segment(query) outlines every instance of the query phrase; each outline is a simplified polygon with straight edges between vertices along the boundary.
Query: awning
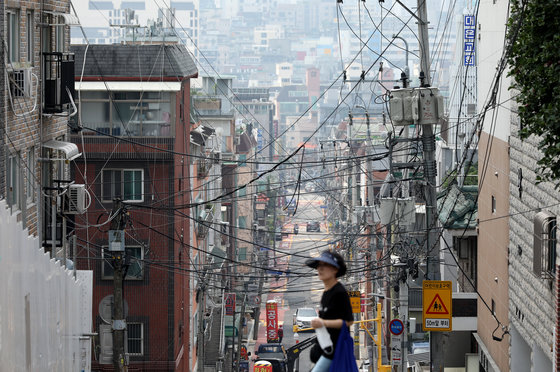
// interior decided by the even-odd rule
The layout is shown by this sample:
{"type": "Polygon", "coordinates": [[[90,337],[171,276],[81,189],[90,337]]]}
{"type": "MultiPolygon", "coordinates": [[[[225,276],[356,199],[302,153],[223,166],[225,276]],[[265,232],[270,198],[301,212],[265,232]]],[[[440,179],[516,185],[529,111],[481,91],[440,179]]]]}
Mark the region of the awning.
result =
{"type": "Polygon", "coordinates": [[[80,24],[78,17],[76,15],[68,13],[61,13],[57,15],[61,16],[64,20],[64,22],[66,25],[73,26],[79,26],[80,24]]]}
{"type": "Polygon", "coordinates": [[[43,147],[46,148],[61,151],[65,154],[65,160],[73,160],[82,155],[79,153],[77,145],[73,143],[55,140],[51,140],[43,144],[43,147]]]}
{"type": "Polygon", "coordinates": [[[142,92],[153,91],[158,92],[163,91],[172,92],[172,91],[176,92],[181,90],[181,82],[144,81],[105,81],[107,82],[99,81],[81,81],[83,82],[76,81],[75,89],[79,91],[125,91],[142,92]]]}
{"type": "Polygon", "coordinates": [[[57,16],[62,18],[63,23],[57,23],[49,24],[49,26],[59,26],[63,25],[72,26],[80,26],[80,23],[78,18],[76,15],[68,13],[64,13],[48,11],[44,11],[44,13],[47,13],[53,15],[53,16],[57,16]]]}
{"type": "Polygon", "coordinates": [[[195,144],[199,146],[204,146],[205,144],[204,138],[202,134],[196,131],[191,131],[190,134],[190,139],[191,143],[195,144]]]}
{"type": "Polygon", "coordinates": [[[207,126],[202,125],[202,133],[206,136],[208,137],[214,134],[215,133],[215,129],[207,126]]]}

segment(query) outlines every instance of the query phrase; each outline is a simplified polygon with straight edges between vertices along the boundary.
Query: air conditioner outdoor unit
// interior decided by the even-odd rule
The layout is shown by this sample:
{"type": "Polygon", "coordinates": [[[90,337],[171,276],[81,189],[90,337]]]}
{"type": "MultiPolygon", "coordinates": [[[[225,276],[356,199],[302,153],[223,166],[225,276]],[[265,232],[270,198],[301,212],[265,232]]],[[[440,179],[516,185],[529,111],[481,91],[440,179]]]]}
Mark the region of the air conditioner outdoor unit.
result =
{"type": "Polygon", "coordinates": [[[10,71],[8,76],[10,87],[10,92],[13,97],[30,97],[32,93],[32,71],[29,67],[25,69],[19,69],[10,71]]]}
{"type": "Polygon", "coordinates": [[[84,184],[71,184],[68,189],[65,204],[64,212],[67,214],[83,214],[86,209],[86,189],[84,184]]]}

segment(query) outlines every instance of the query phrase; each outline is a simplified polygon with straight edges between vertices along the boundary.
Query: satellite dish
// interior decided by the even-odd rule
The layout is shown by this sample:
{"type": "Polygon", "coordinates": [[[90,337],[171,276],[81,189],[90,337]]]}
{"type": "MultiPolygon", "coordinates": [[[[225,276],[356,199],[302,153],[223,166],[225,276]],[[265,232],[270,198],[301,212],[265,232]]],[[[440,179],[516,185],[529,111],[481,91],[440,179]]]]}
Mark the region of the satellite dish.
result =
{"type": "MultiPolygon", "coordinates": [[[[114,295],[107,295],[100,301],[99,306],[99,315],[103,322],[110,325],[113,318],[114,295]]],[[[128,315],[128,305],[126,300],[124,300],[124,317],[126,318],[128,315]]]]}

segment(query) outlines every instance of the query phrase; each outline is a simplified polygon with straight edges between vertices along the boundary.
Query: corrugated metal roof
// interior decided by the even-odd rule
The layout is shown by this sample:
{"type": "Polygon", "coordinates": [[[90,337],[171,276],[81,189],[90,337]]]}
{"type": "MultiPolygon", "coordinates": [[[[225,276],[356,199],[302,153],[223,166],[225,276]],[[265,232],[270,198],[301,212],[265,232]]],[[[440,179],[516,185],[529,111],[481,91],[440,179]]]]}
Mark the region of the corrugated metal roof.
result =
{"type": "Polygon", "coordinates": [[[108,78],[125,77],[145,80],[149,78],[168,77],[181,78],[197,76],[198,70],[188,50],[182,45],[129,45],[114,44],[110,45],[90,45],[85,55],[86,45],[71,45],[71,52],[75,53],[75,70],[76,78],[81,77],[83,67],[83,75],[86,79],[91,77],[100,78],[108,78]],[[86,62],[84,66],[84,55],[86,62]]]}

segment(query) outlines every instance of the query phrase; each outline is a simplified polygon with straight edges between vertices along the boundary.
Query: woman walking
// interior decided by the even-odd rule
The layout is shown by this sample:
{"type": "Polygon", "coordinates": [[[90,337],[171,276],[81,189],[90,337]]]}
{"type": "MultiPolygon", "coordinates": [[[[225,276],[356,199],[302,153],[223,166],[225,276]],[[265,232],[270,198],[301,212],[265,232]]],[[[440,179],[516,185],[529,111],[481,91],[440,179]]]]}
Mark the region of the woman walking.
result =
{"type": "Polygon", "coordinates": [[[344,321],[349,327],[353,322],[353,317],[350,299],[346,290],[342,284],[337,280],[347,272],[346,265],[341,255],[327,250],[322,252],[320,256],[306,261],[306,265],[317,270],[319,279],[323,282],[324,290],[321,300],[319,313],[319,317],[312,320],[311,325],[314,329],[326,327],[332,341],[333,348],[329,352],[323,351],[317,343],[311,351],[311,360],[316,364],[311,372],[327,372],[332,362],[334,355],[334,350],[344,321]]]}

